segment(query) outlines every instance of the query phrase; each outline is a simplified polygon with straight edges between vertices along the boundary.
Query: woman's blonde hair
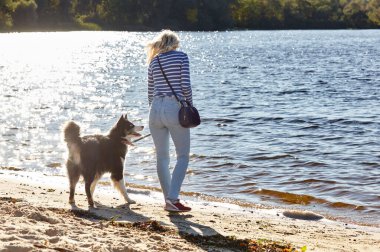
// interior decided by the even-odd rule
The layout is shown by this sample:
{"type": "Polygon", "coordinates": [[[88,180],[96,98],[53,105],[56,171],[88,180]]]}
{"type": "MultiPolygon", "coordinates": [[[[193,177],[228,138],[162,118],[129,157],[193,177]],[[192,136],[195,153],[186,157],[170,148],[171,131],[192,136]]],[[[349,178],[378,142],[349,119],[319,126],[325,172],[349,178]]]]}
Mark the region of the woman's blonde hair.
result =
{"type": "Polygon", "coordinates": [[[147,58],[148,64],[152,61],[155,56],[161,53],[164,53],[173,50],[177,49],[179,47],[179,43],[180,41],[178,35],[174,32],[170,30],[162,30],[161,33],[156,36],[152,41],[148,43],[147,48],[147,58]]]}

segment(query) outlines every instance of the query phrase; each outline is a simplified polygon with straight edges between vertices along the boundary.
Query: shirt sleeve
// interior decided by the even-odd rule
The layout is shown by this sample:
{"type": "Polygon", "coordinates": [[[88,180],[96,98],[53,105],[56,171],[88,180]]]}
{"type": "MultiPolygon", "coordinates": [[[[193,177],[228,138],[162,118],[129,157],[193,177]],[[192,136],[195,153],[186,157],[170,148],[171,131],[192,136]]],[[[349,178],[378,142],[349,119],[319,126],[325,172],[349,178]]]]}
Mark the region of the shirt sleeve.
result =
{"type": "Polygon", "coordinates": [[[181,69],[181,86],[184,93],[184,95],[187,101],[189,101],[191,105],[193,105],[192,96],[192,90],[190,80],[190,73],[189,60],[187,55],[185,54],[182,62],[181,69]]]}
{"type": "Polygon", "coordinates": [[[153,73],[152,68],[153,67],[149,66],[148,71],[148,96],[149,106],[150,106],[153,100],[154,86],[153,77],[153,73]]]}

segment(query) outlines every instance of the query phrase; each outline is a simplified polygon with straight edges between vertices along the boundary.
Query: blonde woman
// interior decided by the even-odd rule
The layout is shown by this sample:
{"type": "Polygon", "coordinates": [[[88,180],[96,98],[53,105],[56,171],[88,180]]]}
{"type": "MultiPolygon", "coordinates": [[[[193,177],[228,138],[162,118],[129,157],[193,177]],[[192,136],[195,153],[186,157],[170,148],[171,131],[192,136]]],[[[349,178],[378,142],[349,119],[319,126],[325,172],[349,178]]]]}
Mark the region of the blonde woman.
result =
{"type": "Polygon", "coordinates": [[[147,48],[148,64],[148,98],[150,107],[149,118],[149,125],[156,150],[157,166],[157,171],[162,190],[165,198],[165,210],[172,212],[186,212],[192,209],[184,205],[180,202],[179,197],[180,190],[188,167],[190,147],[190,130],[181,126],[178,120],[178,114],[180,106],[164,77],[162,70],[164,71],[177,96],[182,100],[188,100],[192,105],[192,91],[190,82],[189,65],[188,55],[178,50],[179,44],[179,38],[177,34],[169,30],[163,30],[155,39],[148,44],[147,48]],[[170,159],[169,148],[169,144],[170,136],[175,146],[177,162],[171,175],[169,168],[170,159]],[[162,69],[160,68],[161,63],[162,69]]]}

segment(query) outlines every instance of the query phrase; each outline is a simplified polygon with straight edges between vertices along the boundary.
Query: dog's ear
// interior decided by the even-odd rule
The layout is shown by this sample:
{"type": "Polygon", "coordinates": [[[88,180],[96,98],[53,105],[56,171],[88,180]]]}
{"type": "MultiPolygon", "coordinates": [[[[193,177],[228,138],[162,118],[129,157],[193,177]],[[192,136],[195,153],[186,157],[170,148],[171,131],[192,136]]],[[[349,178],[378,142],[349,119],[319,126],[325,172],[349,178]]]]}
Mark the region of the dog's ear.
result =
{"type": "Polygon", "coordinates": [[[117,124],[120,124],[123,120],[124,122],[124,119],[123,115],[118,119],[117,124]]]}
{"type": "Polygon", "coordinates": [[[127,115],[126,113],[124,116],[125,121],[126,120],[128,120],[127,115]]]}

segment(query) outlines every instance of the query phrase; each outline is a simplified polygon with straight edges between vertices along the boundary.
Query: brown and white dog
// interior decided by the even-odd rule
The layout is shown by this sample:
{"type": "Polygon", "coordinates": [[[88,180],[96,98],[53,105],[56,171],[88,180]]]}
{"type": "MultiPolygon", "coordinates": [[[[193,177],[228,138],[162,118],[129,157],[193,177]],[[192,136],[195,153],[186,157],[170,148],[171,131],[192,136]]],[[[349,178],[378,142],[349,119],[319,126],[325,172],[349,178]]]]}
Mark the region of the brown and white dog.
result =
{"type": "Polygon", "coordinates": [[[136,126],[127,119],[127,115],[121,117],[111,129],[107,135],[94,135],[80,136],[80,128],[75,122],[71,121],[66,123],[63,128],[64,136],[64,140],[67,144],[68,150],[68,156],[66,164],[70,185],[70,190],[69,203],[74,204],[75,187],[82,174],[85,184],[85,190],[90,208],[94,206],[93,195],[96,184],[103,174],[107,173],[111,173],[111,179],[115,187],[123,196],[127,203],[132,204],[136,202],[129,198],[125,185],[123,173],[124,167],[124,162],[128,147],[127,145],[132,145],[131,139],[134,137],[141,137],[139,131],[143,130],[144,126],[136,126]]]}

